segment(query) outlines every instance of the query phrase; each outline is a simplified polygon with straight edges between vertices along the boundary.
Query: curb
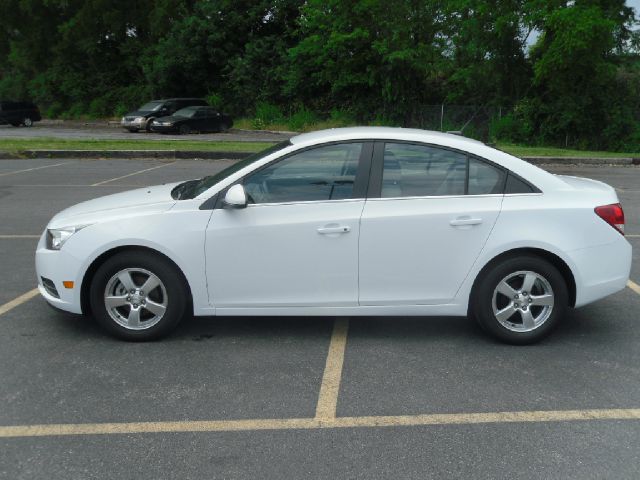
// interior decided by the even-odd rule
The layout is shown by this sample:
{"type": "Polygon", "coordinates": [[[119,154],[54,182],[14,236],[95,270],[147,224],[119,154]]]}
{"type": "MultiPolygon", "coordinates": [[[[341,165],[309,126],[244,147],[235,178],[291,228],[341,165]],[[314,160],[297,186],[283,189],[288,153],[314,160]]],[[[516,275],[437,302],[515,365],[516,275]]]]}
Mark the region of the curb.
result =
{"type": "MultiPolygon", "coordinates": [[[[147,158],[172,160],[187,159],[208,159],[212,160],[231,159],[241,159],[255,152],[231,151],[198,151],[170,150],[21,150],[16,152],[0,151],[0,159],[41,158],[104,159],[128,159],[147,158]]],[[[640,158],[622,157],[602,158],[580,157],[538,157],[529,156],[520,158],[535,165],[594,165],[625,166],[640,165],[640,158]]]]}

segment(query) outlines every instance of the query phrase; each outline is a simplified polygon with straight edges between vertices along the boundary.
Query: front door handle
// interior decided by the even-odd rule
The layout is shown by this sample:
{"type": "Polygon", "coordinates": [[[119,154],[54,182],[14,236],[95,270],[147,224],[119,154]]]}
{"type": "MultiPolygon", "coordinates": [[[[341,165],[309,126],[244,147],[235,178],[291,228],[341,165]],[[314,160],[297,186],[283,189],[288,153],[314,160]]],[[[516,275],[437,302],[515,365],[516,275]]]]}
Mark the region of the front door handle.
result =
{"type": "Polygon", "coordinates": [[[477,225],[482,223],[482,218],[460,217],[457,218],[450,221],[450,226],[470,226],[477,225]]]}
{"type": "Polygon", "coordinates": [[[317,232],[320,234],[340,234],[347,233],[351,230],[349,226],[324,226],[326,227],[321,227],[317,228],[317,232]]]}

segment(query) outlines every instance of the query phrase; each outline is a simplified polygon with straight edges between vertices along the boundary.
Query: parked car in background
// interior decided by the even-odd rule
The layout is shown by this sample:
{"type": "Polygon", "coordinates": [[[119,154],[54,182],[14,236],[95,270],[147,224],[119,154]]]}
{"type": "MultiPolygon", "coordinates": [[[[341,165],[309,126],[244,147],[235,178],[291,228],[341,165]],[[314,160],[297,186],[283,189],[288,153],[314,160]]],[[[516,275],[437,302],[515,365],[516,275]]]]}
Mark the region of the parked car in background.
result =
{"type": "Polygon", "coordinates": [[[157,118],[151,124],[151,130],[155,132],[159,132],[163,133],[174,132],[182,134],[187,134],[193,132],[219,132],[228,130],[233,124],[232,118],[228,115],[221,113],[213,107],[192,106],[181,109],[170,116],[157,118]]]}
{"type": "Polygon", "coordinates": [[[153,100],[145,104],[135,111],[126,114],[121,121],[121,126],[131,132],[135,132],[142,130],[150,131],[153,120],[157,118],[172,115],[177,111],[190,106],[208,106],[205,100],[197,98],[171,98],[167,99],[153,100]]]}
{"type": "Polygon", "coordinates": [[[624,238],[624,213],[614,188],[598,181],[553,174],[479,142],[453,135],[401,128],[365,127],[327,130],[303,134],[240,161],[215,174],[198,179],[143,188],[82,202],[55,215],[42,234],[35,257],[40,294],[53,306],[74,313],[92,314],[111,334],[134,341],[164,336],[187,315],[398,316],[473,316],[485,330],[504,341],[517,344],[531,343],[545,337],[566,315],[568,308],[586,305],[625,288],[631,270],[632,247],[624,238]]]}
{"type": "Polygon", "coordinates": [[[41,115],[38,107],[34,103],[26,101],[0,101],[0,124],[9,124],[17,127],[18,126],[23,125],[30,128],[34,122],[41,120],[41,115]]]}

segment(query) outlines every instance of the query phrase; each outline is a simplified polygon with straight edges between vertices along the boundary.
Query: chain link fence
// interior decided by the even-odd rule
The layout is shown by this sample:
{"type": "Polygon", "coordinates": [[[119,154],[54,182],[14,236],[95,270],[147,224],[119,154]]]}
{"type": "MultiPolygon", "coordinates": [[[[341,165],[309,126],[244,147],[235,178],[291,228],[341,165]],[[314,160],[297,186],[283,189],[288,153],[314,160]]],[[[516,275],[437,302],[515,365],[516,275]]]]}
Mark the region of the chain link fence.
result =
{"type": "Polygon", "coordinates": [[[476,138],[485,141],[489,140],[492,124],[503,116],[513,111],[513,107],[509,107],[478,105],[454,105],[443,104],[439,105],[427,105],[422,108],[418,120],[419,124],[418,127],[423,129],[447,132],[456,132],[468,137],[476,138]]]}

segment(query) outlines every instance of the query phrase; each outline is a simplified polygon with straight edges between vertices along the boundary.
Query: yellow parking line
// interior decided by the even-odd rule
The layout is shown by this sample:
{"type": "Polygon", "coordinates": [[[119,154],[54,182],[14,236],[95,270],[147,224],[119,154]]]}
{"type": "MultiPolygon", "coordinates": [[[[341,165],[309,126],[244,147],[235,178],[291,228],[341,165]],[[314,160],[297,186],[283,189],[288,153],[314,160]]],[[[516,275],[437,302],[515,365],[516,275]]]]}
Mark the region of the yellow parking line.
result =
{"type": "Polygon", "coordinates": [[[640,295],[640,285],[639,285],[631,280],[628,280],[627,285],[628,287],[636,293],[640,295]]]}
{"type": "Polygon", "coordinates": [[[129,434],[187,432],[217,432],[340,428],[387,427],[413,426],[491,424],[529,422],[537,423],[542,422],[591,421],[602,420],[640,420],[640,409],[595,409],[585,410],[527,411],[447,414],[432,414],[397,416],[340,417],[329,419],[306,418],[276,419],[193,421],[110,423],[58,424],[0,426],[0,438],[75,435],[129,434]]]}
{"type": "Polygon", "coordinates": [[[152,167],[138,171],[125,175],[107,180],[95,183],[90,186],[96,187],[94,186],[99,186],[122,179],[137,175],[142,173],[161,168],[174,164],[176,162],[168,163],[152,167]]]}
{"type": "Polygon", "coordinates": [[[8,302],[0,306],[0,315],[4,314],[16,307],[26,302],[37,295],[38,295],[39,291],[36,287],[35,289],[31,290],[8,302]]]}
{"type": "Polygon", "coordinates": [[[319,420],[334,419],[336,416],[337,403],[345,352],[348,329],[348,319],[344,318],[337,318],[335,321],[328,352],[316,410],[315,419],[319,420]]]}
{"type": "Polygon", "coordinates": [[[56,164],[41,166],[15,171],[10,172],[0,173],[0,177],[5,176],[32,171],[41,169],[50,168],[67,164],[73,162],[64,162],[56,164]]]}

